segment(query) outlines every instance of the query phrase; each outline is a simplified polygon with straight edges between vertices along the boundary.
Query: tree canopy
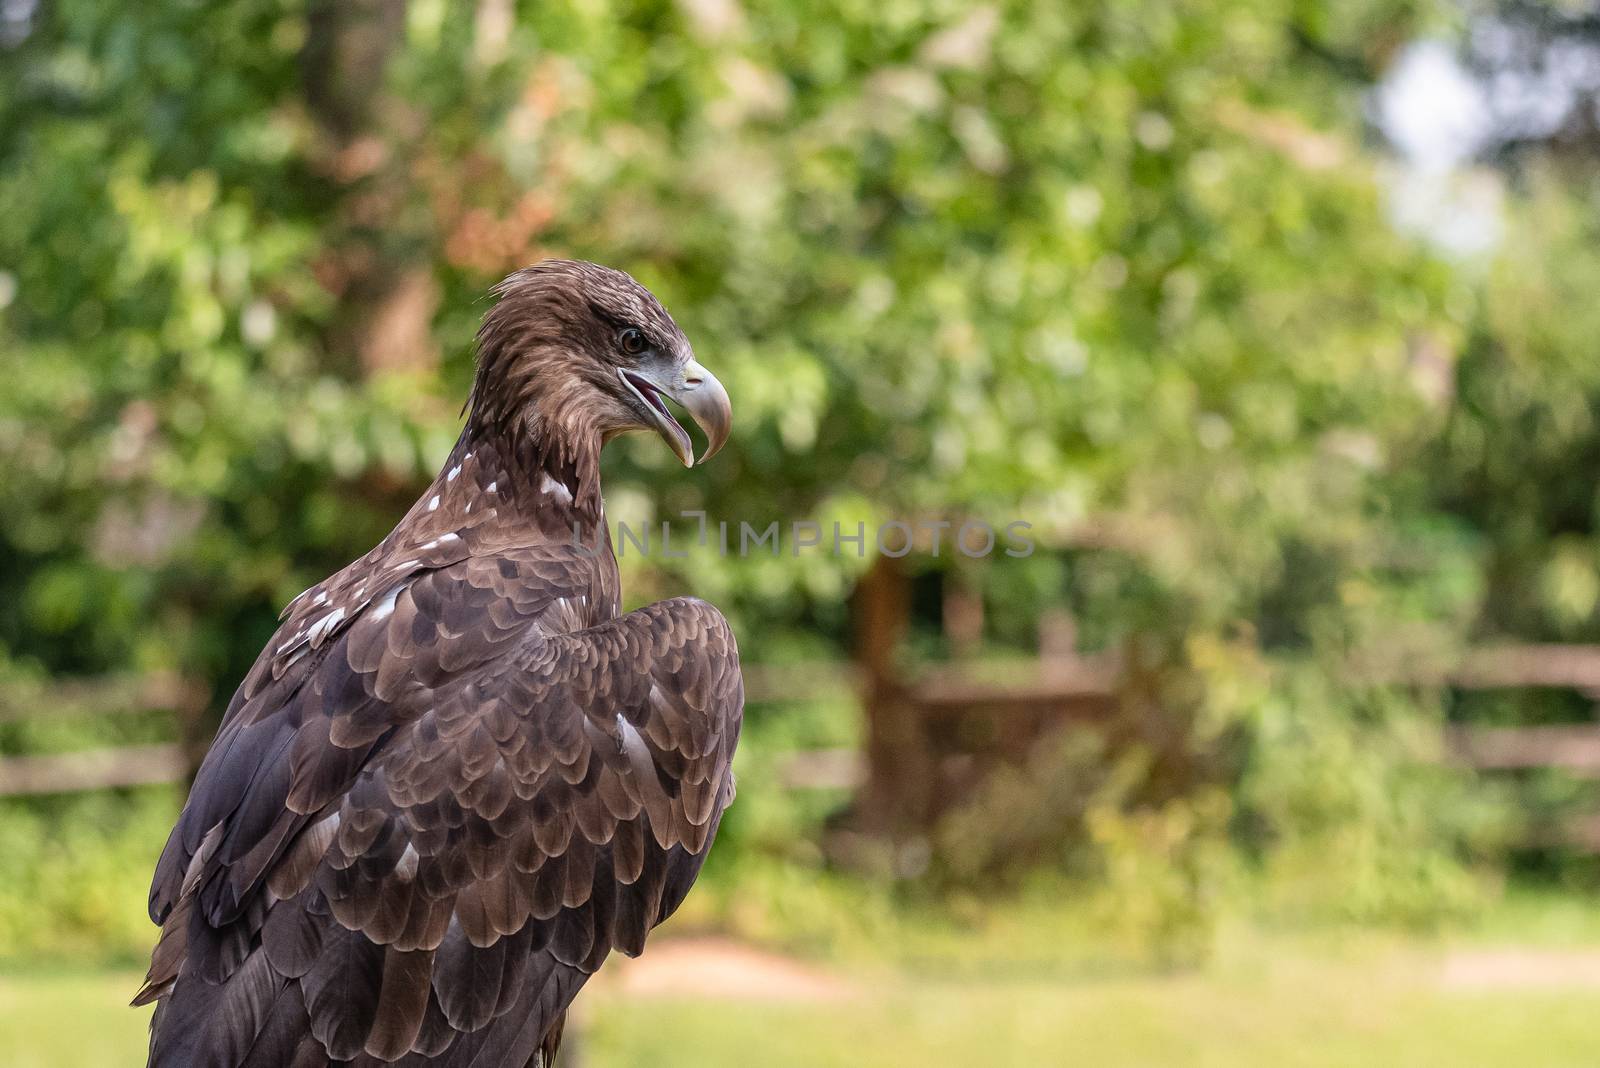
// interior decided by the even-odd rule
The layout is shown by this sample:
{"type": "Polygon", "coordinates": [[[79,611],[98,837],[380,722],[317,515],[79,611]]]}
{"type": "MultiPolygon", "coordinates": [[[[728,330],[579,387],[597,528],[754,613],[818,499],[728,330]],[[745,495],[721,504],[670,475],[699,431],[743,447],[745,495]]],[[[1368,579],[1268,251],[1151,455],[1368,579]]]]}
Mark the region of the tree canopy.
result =
{"type": "MultiPolygon", "coordinates": [[[[1551,254],[1540,236],[1511,242],[1487,282],[1391,225],[1362,95],[1406,40],[1439,22],[1432,6],[1402,2],[1117,5],[608,0],[587,3],[249,0],[223,8],[56,0],[5,24],[0,79],[0,444],[9,462],[0,487],[0,653],[21,674],[171,669],[206,680],[223,700],[291,596],[376,542],[426,481],[454,438],[484,291],[508,270],[553,253],[624,267],[660,294],[735,399],[735,439],[714,464],[684,475],[647,440],[613,449],[607,486],[619,514],[658,520],[699,509],[733,522],[969,516],[1031,522],[1042,552],[984,568],[993,642],[1028,647],[1041,612],[1070,606],[1090,647],[1144,641],[1175,680],[1164,699],[1208,744],[1229,737],[1238,812],[1270,842],[1362,812],[1375,837],[1345,842],[1349,856],[1410,855],[1420,871],[1456,845],[1434,822],[1448,789],[1395,787],[1407,746],[1362,740],[1440,706],[1339,683],[1345,665],[1445,651],[1484,631],[1590,634],[1597,604],[1592,489],[1563,476],[1592,451],[1593,375],[1583,280],[1525,268],[1551,254]],[[1551,595],[1536,623],[1516,607],[1530,566],[1551,595]]],[[[846,639],[845,594],[865,562],[850,552],[721,557],[624,562],[640,598],[689,588],[730,608],[752,662],[846,639]]],[[[1556,235],[1586,234],[1592,213],[1565,200],[1532,210],[1556,235]]]]}

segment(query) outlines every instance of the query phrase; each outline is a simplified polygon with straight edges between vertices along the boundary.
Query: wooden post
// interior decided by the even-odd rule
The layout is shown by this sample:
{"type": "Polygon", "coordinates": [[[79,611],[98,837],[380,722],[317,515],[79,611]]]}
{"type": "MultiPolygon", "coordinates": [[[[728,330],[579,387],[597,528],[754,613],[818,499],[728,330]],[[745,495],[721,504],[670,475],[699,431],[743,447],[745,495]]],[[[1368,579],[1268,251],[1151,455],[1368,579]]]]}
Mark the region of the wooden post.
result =
{"type": "Polygon", "coordinates": [[[947,571],[943,577],[942,600],[942,622],[951,657],[955,659],[972,659],[981,651],[984,628],[984,605],[978,583],[968,569],[958,567],[947,571]]]}
{"type": "Polygon", "coordinates": [[[898,653],[908,625],[910,597],[909,584],[900,560],[881,555],[857,584],[854,600],[855,656],[861,671],[862,699],[866,718],[867,784],[857,806],[862,831],[892,834],[920,827],[931,799],[932,779],[931,755],[912,701],[899,671],[898,653]]]}

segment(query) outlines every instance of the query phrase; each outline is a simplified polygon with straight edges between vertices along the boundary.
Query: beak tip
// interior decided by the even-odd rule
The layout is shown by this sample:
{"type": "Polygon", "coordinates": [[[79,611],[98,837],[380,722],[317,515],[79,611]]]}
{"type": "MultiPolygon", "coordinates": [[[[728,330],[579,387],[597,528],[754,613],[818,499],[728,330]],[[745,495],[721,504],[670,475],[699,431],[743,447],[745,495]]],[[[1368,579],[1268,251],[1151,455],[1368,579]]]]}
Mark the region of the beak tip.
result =
{"type": "MultiPolygon", "coordinates": [[[[728,439],[732,420],[731,405],[726,391],[717,378],[692,358],[677,376],[680,380],[668,385],[653,385],[655,389],[681,405],[707,437],[706,450],[696,459],[692,440],[682,425],[660,408],[660,417],[641,399],[647,414],[672,451],[687,469],[705,463],[719,452],[728,439]]],[[[637,391],[624,373],[619,371],[624,384],[637,391]]]]}
{"type": "Polygon", "coordinates": [[[702,465],[720,452],[730,435],[732,420],[731,405],[726,390],[714,375],[696,362],[691,361],[690,367],[701,380],[694,392],[683,396],[681,401],[695,422],[706,435],[707,443],[704,451],[696,462],[702,465]]]}

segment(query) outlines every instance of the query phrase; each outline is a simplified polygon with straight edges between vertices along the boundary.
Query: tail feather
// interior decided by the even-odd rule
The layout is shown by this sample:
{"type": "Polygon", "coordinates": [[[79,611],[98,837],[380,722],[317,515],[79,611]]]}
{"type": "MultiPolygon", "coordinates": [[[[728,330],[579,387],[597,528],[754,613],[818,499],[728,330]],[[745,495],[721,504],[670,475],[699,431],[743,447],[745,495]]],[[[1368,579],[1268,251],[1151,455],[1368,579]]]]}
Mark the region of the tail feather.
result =
{"type": "Polygon", "coordinates": [[[193,898],[186,898],[169,914],[164,924],[157,944],[152,953],[151,963],[143,984],[131,1002],[132,1006],[142,1006],[170,994],[187,956],[188,944],[189,917],[193,906],[193,898]]]}
{"type": "Polygon", "coordinates": [[[450,1068],[550,1068],[561,1040],[567,1007],[590,974],[584,968],[561,962],[551,947],[529,953],[529,930],[503,937],[490,949],[465,946],[441,961],[430,951],[394,951],[345,928],[313,902],[294,900],[252,910],[221,931],[211,928],[189,894],[171,911],[134,1004],[154,1003],[147,1068],[450,1068]],[[279,945],[268,937],[274,910],[297,909],[303,921],[320,928],[310,968],[300,968],[301,941],[279,945]],[[454,1005],[464,992],[481,1000],[454,1025],[444,1004],[454,1005]]]}

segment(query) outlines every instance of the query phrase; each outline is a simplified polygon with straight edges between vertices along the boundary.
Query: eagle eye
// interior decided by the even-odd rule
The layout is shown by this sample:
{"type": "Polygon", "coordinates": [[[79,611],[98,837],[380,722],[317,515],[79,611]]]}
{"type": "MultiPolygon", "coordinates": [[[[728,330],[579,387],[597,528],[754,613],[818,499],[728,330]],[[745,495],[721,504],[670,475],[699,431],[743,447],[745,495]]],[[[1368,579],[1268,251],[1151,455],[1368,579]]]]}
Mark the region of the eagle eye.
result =
{"type": "Polygon", "coordinates": [[[628,355],[638,355],[649,349],[649,344],[643,333],[635,327],[628,327],[619,332],[618,341],[621,350],[628,355]]]}

